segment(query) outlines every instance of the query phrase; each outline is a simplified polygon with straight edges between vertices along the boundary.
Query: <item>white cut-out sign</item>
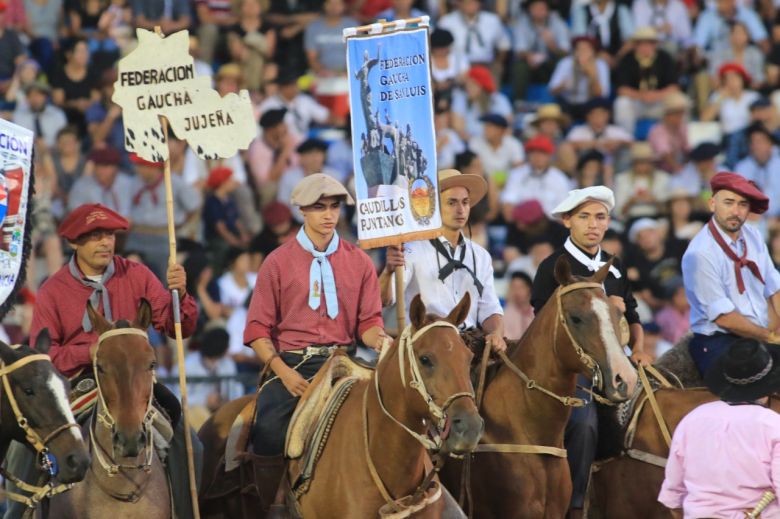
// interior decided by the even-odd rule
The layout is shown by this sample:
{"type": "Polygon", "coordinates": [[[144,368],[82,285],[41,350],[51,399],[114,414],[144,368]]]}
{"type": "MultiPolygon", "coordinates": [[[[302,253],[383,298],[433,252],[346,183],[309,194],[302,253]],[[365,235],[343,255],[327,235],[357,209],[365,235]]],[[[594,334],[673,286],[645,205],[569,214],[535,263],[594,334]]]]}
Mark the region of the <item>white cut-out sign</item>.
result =
{"type": "Polygon", "coordinates": [[[256,134],[256,125],[248,92],[244,89],[237,95],[232,93],[222,97],[212,88],[210,76],[195,75],[193,58],[189,54],[189,32],[184,30],[165,37],[143,29],[137,29],[138,47],[119,61],[113,100],[122,108],[125,131],[125,148],[148,161],[160,162],[168,159],[169,153],[159,116],[165,116],[177,137],[186,140],[201,159],[230,158],[240,149],[246,149],[256,134]]]}

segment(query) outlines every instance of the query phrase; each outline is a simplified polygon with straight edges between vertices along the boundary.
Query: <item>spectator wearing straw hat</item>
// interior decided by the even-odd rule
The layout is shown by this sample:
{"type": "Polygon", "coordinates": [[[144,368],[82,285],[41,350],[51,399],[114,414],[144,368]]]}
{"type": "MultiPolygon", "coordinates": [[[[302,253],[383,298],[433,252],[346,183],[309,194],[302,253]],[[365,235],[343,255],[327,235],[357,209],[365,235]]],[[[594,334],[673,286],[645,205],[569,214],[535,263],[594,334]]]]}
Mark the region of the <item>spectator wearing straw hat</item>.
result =
{"type": "Polygon", "coordinates": [[[676,173],[683,168],[687,155],[690,150],[688,139],[688,128],[686,122],[686,113],[690,104],[687,97],[680,92],[672,92],[663,98],[663,119],[651,127],[648,137],[648,141],[659,161],[658,166],[669,173],[676,173]]]}
{"type": "Polygon", "coordinates": [[[634,0],[632,8],[633,19],[636,26],[650,25],[658,32],[662,47],[672,55],[676,55],[678,50],[685,50],[692,44],[691,40],[692,32],[691,20],[685,3],[680,0],[634,0]]]}
{"type": "Polygon", "coordinates": [[[760,123],[754,123],[746,130],[748,138],[750,153],[736,165],[735,172],[752,181],[770,198],[769,210],[764,214],[774,219],[780,217],[780,178],[778,174],[780,170],[780,155],[777,148],[779,142],[774,135],[760,123]]]}
{"type": "Polygon", "coordinates": [[[676,62],[666,51],[658,49],[658,34],[651,26],[637,29],[632,38],[634,50],[622,58],[615,69],[615,83],[618,97],[615,102],[615,122],[633,134],[637,120],[641,118],[659,118],[662,114],[664,96],[679,89],[676,62]]]}
{"type": "Polygon", "coordinates": [[[564,108],[564,111],[576,119],[584,119],[585,104],[591,99],[610,96],[610,72],[608,63],[597,55],[598,47],[598,40],[594,37],[582,35],[574,38],[572,42],[573,53],[560,60],[557,64],[548,85],[550,91],[564,108]]]}
{"type": "Polygon", "coordinates": [[[510,173],[500,199],[502,204],[505,221],[511,221],[514,207],[525,200],[538,199],[547,215],[551,214],[552,209],[564,198],[571,187],[571,181],[563,172],[551,165],[553,156],[555,152],[555,145],[548,137],[540,135],[528,140],[525,145],[528,162],[521,167],[513,169],[510,173]]]}
{"type": "Polygon", "coordinates": [[[515,56],[512,66],[512,76],[514,99],[524,99],[528,83],[547,83],[558,60],[567,55],[571,49],[569,29],[565,21],[543,0],[524,0],[523,9],[511,28],[514,44],[513,49],[515,56]]]}
{"type": "Polygon", "coordinates": [[[658,215],[667,196],[669,181],[669,174],[657,168],[655,164],[656,156],[648,142],[637,142],[631,146],[631,157],[632,165],[631,169],[617,175],[615,181],[615,197],[616,201],[615,212],[625,218],[635,218],[645,216],[654,217],[658,215]]]}

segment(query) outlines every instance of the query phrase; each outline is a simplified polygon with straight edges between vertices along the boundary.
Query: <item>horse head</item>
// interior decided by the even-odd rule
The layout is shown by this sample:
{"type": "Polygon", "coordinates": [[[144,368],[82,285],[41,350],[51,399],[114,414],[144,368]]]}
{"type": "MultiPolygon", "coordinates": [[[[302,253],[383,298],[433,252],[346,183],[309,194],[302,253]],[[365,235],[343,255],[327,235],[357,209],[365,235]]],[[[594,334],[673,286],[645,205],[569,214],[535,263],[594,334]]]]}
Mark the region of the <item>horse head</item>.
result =
{"type": "Polygon", "coordinates": [[[622,401],[632,395],[637,382],[637,374],[623,350],[620,328],[622,313],[607,297],[602,286],[612,264],[612,259],[589,278],[572,277],[569,261],[561,256],[555,264],[555,278],[560,286],[550,303],[557,306],[555,326],[555,345],[558,356],[567,368],[576,372],[591,373],[595,387],[602,385],[605,396],[612,401],[622,401]]]}
{"type": "Polygon", "coordinates": [[[148,444],[151,432],[148,422],[152,411],[151,405],[156,363],[155,353],[146,336],[152,318],[151,307],[148,301],[142,299],[134,322],[120,320],[115,323],[109,322],[88,303],[87,311],[94,330],[99,334],[99,340],[93,351],[93,363],[100,401],[100,407],[97,411],[99,419],[112,428],[112,442],[114,453],[123,458],[136,458],[148,444]]]}
{"type": "Polygon", "coordinates": [[[484,428],[484,423],[475,405],[469,371],[473,355],[462,340],[457,328],[465,319],[470,309],[470,297],[467,292],[457,306],[445,318],[429,315],[419,294],[411,302],[410,311],[411,326],[407,328],[399,343],[399,352],[403,380],[404,352],[403,341],[407,340],[410,379],[415,372],[420,380],[413,384],[423,398],[414,399],[414,406],[421,417],[430,423],[440,425],[443,443],[442,450],[446,452],[463,453],[472,451],[478,443],[484,428]]]}
{"type": "Polygon", "coordinates": [[[83,480],[89,465],[90,458],[79,427],[76,423],[68,401],[69,383],[54,367],[47,355],[50,347],[50,338],[47,328],[38,334],[34,350],[26,345],[12,347],[0,341],[0,358],[3,364],[3,389],[7,393],[3,399],[3,422],[16,424],[18,430],[12,435],[17,441],[31,443],[36,450],[54,457],[56,468],[55,478],[64,483],[73,483],[83,480]]]}

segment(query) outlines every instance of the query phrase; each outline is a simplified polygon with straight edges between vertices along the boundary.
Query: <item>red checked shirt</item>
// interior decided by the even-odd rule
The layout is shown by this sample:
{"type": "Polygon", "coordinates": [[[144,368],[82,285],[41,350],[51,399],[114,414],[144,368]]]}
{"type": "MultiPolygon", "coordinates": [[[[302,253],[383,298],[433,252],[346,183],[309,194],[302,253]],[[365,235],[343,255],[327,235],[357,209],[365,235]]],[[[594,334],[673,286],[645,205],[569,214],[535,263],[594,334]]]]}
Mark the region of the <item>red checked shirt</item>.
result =
{"type": "MultiPolygon", "coordinates": [[[[87,303],[93,290],[72,277],[66,264],[43,284],[38,292],[32,320],[30,344],[34,344],[37,337],[43,328],[48,328],[52,342],[49,354],[55,367],[66,376],[72,376],[80,370],[91,366],[90,347],[97,341],[98,335],[94,332],[85,332],[81,326],[87,303]]],[[[147,299],[152,307],[152,324],[155,329],[169,336],[174,336],[174,324],[170,293],[146,266],[120,257],[114,256],[115,272],[105,285],[109,295],[113,319],[133,321],[142,298],[147,299]]],[[[193,297],[188,294],[181,301],[182,334],[186,338],[194,332],[197,320],[197,306],[193,297]]],[[[102,301],[98,310],[103,313],[102,301]]]]}
{"type": "Polygon", "coordinates": [[[366,331],[375,326],[383,327],[379,286],[374,266],[368,256],[360,249],[341,239],[338,249],[328,257],[334,273],[339,309],[336,319],[331,319],[327,316],[325,298],[321,298],[320,308],[314,310],[309,307],[309,272],[313,257],[293,238],[271,253],[261,266],[248,312],[243,342],[248,345],[260,338],[269,338],[278,351],[298,350],[314,344],[351,344],[366,331]]]}

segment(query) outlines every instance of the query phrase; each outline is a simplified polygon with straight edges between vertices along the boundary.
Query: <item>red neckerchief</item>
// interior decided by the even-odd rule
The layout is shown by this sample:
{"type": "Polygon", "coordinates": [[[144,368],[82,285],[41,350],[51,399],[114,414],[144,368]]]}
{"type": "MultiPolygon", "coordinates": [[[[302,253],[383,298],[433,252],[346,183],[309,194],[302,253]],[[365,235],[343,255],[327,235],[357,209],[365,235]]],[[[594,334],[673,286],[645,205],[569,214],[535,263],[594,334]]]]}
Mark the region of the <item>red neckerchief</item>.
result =
{"type": "Polygon", "coordinates": [[[132,200],[134,205],[138,205],[143,195],[147,192],[150,194],[153,204],[156,205],[158,204],[158,196],[156,190],[158,186],[163,182],[164,176],[160,175],[159,179],[153,183],[144,185],[134,196],[132,200]]]}
{"type": "Polygon", "coordinates": [[[735,275],[737,282],[739,293],[742,294],[745,290],[745,286],[741,271],[742,267],[747,267],[752,273],[758,279],[764,284],[766,284],[756,263],[747,259],[747,244],[745,240],[744,245],[744,251],[741,257],[737,256],[733,249],[728,246],[720,232],[716,229],[712,218],[708,223],[708,227],[711,234],[717,243],[727,256],[734,263],[735,275]]]}

